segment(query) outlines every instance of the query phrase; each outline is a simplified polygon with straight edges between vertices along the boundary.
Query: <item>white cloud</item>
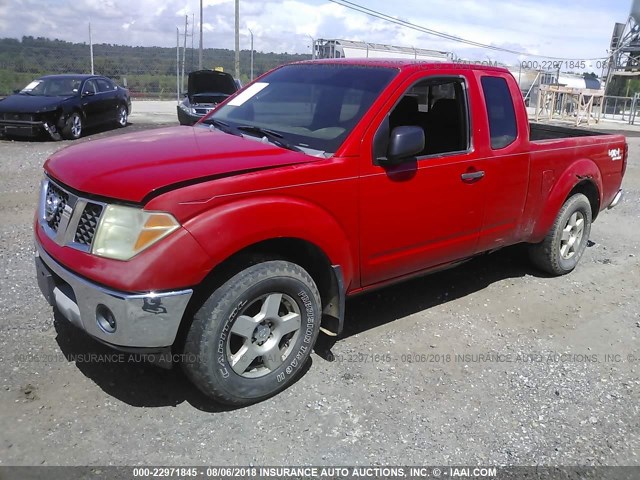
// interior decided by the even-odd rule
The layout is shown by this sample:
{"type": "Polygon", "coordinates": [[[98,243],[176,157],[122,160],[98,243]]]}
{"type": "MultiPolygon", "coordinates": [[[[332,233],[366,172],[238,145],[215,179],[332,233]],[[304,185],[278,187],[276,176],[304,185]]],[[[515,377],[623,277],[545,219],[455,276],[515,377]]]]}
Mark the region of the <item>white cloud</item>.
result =
{"type": "MultiPolygon", "coordinates": [[[[561,3],[550,0],[525,0],[516,3],[509,0],[429,0],[407,0],[391,4],[385,0],[353,0],[368,7],[426,27],[480,42],[509,48],[531,54],[541,54],[574,58],[604,57],[615,20],[624,22],[628,13],[626,2],[600,2],[594,0],[573,0],[561,3]]],[[[176,27],[184,30],[184,15],[188,16],[189,28],[193,27],[197,37],[199,10],[199,0],[165,0],[160,7],[156,0],[59,0],[55,2],[34,0],[0,0],[0,26],[4,35],[19,38],[24,35],[53,37],[71,41],[87,41],[85,32],[90,17],[95,42],[136,45],[175,46],[176,27]]],[[[249,48],[248,28],[253,29],[255,48],[262,51],[309,53],[310,37],[341,38],[452,51],[463,57],[486,59],[487,55],[514,63],[518,61],[518,56],[479,49],[409,29],[353,11],[325,0],[240,0],[241,48],[249,48]]],[[[231,0],[204,0],[205,48],[234,48],[234,15],[235,1],[231,0]]]]}

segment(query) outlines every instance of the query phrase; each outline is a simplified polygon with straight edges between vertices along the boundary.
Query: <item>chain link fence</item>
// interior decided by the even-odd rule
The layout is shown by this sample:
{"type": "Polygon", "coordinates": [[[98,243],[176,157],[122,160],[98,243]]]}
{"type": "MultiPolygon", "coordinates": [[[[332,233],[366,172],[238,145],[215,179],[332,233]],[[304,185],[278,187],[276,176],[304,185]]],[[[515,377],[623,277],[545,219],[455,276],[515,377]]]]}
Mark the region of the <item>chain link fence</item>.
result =
{"type": "MultiPolygon", "coordinates": [[[[176,48],[158,47],[140,47],[105,44],[93,44],[93,65],[95,73],[109,77],[130,90],[132,96],[138,98],[173,99],[180,95],[177,84],[177,76],[181,84],[182,63],[184,57],[185,86],[180,89],[185,92],[187,72],[198,69],[198,49],[180,48],[180,64],[177,70],[176,48]]],[[[0,96],[5,96],[25,86],[33,79],[46,74],[79,73],[91,73],[91,57],[89,44],[68,42],[43,38],[24,37],[20,39],[0,39],[0,96]]],[[[308,59],[310,55],[304,55],[254,52],[254,76],[258,76],[276,66],[293,61],[308,59]]],[[[203,69],[221,68],[233,74],[234,62],[234,51],[222,49],[203,49],[203,69]]],[[[251,50],[241,50],[240,55],[240,80],[244,83],[249,82],[251,50]]]]}

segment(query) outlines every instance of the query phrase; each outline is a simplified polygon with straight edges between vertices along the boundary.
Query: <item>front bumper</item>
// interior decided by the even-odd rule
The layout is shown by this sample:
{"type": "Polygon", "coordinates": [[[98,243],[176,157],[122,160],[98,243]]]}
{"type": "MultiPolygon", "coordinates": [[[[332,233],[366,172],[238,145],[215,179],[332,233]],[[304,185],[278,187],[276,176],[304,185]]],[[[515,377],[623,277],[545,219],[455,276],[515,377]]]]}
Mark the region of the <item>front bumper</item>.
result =
{"type": "Polygon", "coordinates": [[[187,112],[179,106],[177,106],[177,112],[179,123],[182,125],[193,125],[201,119],[205,115],[192,114],[187,112]]]}
{"type": "Polygon", "coordinates": [[[38,136],[45,131],[45,124],[41,121],[30,121],[8,120],[0,120],[0,133],[3,133],[7,135],[18,136],[38,136]]]}
{"type": "Polygon", "coordinates": [[[168,347],[174,343],[184,312],[193,293],[191,289],[170,292],[135,294],[114,291],[93,283],[76,275],[55,261],[36,242],[36,256],[35,260],[39,287],[51,306],[55,306],[72,323],[96,339],[113,347],[126,350],[142,348],[146,349],[168,347]],[[116,328],[105,322],[106,311],[111,312],[116,328]]]}

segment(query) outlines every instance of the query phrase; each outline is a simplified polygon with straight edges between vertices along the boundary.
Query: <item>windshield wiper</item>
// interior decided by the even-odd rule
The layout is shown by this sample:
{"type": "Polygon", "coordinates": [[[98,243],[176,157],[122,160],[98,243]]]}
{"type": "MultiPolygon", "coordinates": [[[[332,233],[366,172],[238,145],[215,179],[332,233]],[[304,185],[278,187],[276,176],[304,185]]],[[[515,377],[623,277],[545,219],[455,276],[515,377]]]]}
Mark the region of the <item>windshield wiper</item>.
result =
{"type": "Polygon", "coordinates": [[[230,126],[230,125],[225,122],[212,118],[208,118],[210,119],[206,119],[203,123],[210,124],[208,125],[212,126],[225,133],[236,135],[239,135],[239,133],[234,131],[230,126]]]}
{"type": "Polygon", "coordinates": [[[298,152],[304,152],[300,148],[286,141],[280,133],[267,129],[252,125],[243,125],[236,127],[239,130],[260,135],[267,138],[269,140],[274,144],[283,148],[298,152]]]}

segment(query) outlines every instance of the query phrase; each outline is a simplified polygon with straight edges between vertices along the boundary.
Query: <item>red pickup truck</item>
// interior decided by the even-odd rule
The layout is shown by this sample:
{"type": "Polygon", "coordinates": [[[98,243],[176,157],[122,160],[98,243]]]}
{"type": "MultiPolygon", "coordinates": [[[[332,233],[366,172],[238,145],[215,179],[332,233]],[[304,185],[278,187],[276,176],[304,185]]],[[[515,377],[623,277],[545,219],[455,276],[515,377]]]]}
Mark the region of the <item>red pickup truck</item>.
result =
{"type": "Polygon", "coordinates": [[[59,151],[47,161],[35,223],[37,277],[44,296],[70,321],[96,339],[118,349],[179,359],[189,378],[206,394],[225,403],[240,405],[260,401],[287,387],[301,373],[320,331],[339,336],[343,323],[346,297],[453,265],[473,256],[520,242],[528,243],[533,264],[553,275],[567,274],[576,266],[587,244],[592,223],[602,211],[619,203],[628,150],[624,136],[529,124],[519,87],[507,70],[489,67],[369,59],[301,62],[277,68],[229,98],[194,127],[172,127],[88,142],[59,151]]]}

